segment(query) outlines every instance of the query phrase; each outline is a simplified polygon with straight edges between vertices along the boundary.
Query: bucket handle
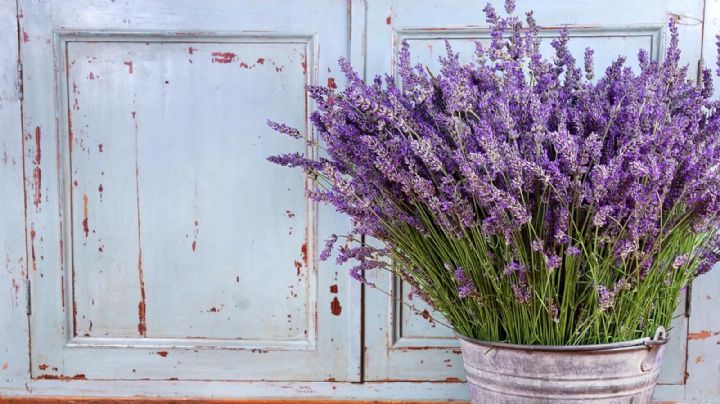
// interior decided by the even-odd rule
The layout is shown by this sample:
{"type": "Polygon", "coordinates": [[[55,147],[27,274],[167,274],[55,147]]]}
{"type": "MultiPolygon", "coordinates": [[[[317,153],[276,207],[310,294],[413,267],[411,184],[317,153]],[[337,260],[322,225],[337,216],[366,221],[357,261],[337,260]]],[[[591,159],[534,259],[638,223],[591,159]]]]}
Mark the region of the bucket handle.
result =
{"type": "Polygon", "coordinates": [[[659,326],[656,331],[655,336],[651,339],[644,342],[644,345],[651,347],[648,354],[641,364],[641,370],[644,372],[648,372],[653,371],[656,367],[660,365],[660,359],[659,355],[661,351],[660,345],[661,346],[667,343],[667,332],[663,326],[659,326]]]}
{"type": "Polygon", "coordinates": [[[659,326],[656,330],[654,337],[643,342],[644,345],[649,346],[663,345],[668,342],[667,333],[663,326],[659,326]]]}

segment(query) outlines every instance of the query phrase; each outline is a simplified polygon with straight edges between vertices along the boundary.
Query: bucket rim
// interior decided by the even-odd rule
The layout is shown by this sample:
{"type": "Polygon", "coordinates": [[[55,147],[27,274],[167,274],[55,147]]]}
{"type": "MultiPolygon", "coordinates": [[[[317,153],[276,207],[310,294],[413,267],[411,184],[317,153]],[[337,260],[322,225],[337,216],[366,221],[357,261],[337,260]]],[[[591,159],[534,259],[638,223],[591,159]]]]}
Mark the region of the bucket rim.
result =
{"type": "Polygon", "coordinates": [[[485,346],[509,349],[522,350],[545,351],[601,351],[617,349],[640,348],[651,348],[654,346],[665,345],[669,340],[664,327],[660,326],[657,330],[654,337],[646,337],[633,340],[602,344],[578,345],[533,345],[515,344],[503,342],[498,342],[484,341],[468,337],[455,331],[454,332],[458,338],[471,343],[485,346]]]}

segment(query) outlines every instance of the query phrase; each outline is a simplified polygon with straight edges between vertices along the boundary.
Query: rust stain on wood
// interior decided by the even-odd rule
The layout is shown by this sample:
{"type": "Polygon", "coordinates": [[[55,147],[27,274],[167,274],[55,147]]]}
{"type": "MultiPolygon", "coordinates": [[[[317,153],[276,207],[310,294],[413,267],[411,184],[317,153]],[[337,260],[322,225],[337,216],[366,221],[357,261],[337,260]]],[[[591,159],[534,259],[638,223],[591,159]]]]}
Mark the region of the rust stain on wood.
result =
{"type": "Polygon", "coordinates": [[[168,356],[168,352],[166,351],[159,351],[157,352],[156,353],[156,354],[162,357],[163,357],[163,358],[168,356]]]}
{"type": "Polygon", "coordinates": [[[338,293],[338,285],[336,284],[334,284],[330,286],[330,292],[336,294],[338,293]]]}
{"type": "Polygon", "coordinates": [[[331,303],[331,313],[336,316],[340,315],[342,311],[342,307],[337,297],[338,296],[334,297],[331,303]]]}
{"type": "Polygon", "coordinates": [[[327,80],[327,87],[334,90],[335,88],[336,90],[337,86],[333,77],[329,77],[327,80]]]}
{"type": "Polygon", "coordinates": [[[392,16],[390,15],[388,15],[385,20],[387,25],[391,25],[392,23],[392,16]]]}
{"type": "Polygon", "coordinates": [[[256,62],[258,64],[262,64],[260,65],[264,64],[265,60],[264,58],[258,58],[256,62]]]}

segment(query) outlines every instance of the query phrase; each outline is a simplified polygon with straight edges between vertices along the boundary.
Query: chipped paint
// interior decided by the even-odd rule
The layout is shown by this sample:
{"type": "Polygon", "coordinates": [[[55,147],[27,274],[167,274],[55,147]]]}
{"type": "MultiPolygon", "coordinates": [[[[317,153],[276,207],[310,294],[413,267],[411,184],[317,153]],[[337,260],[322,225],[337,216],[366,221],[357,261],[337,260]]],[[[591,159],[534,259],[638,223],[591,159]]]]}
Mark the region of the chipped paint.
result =
{"type": "Polygon", "coordinates": [[[34,192],[33,203],[37,211],[42,201],[42,179],[41,158],[42,154],[41,149],[41,129],[39,126],[35,128],[35,155],[33,161],[34,168],[33,169],[33,174],[34,192]]]}
{"type": "Polygon", "coordinates": [[[83,374],[77,374],[73,376],[57,375],[53,375],[45,374],[47,375],[42,375],[38,376],[38,379],[53,380],[69,381],[72,380],[86,380],[86,376],[83,374]]]}
{"type": "Polygon", "coordinates": [[[139,138],[137,116],[136,111],[132,111],[131,115],[134,122],[135,146],[135,173],[137,221],[137,248],[138,252],[137,261],[137,268],[140,292],[140,300],[138,304],[138,323],[137,328],[140,335],[145,337],[147,329],[146,322],[146,295],[144,279],[142,247],[141,238],[141,216],[140,211],[139,158],[139,138]]]}
{"type": "Polygon", "coordinates": [[[83,194],[83,219],[82,224],[86,239],[89,235],[89,225],[88,208],[89,200],[87,194],[83,194]]]}
{"type": "Polygon", "coordinates": [[[308,258],[307,241],[303,243],[301,247],[301,254],[302,260],[305,266],[307,267],[308,265],[308,258]]]}
{"type": "Polygon", "coordinates": [[[194,223],[194,228],[193,232],[194,240],[192,241],[191,248],[194,253],[196,251],[198,234],[199,234],[199,224],[198,220],[195,220],[194,223]]]}
{"type": "Polygon", "coordinates": [[[337,296],[335,296],[331,302],[331,312],[334,316],[338,316],[340,315],[342,311],[342,307],[337,296]]]}
{"type": "Polygon", "coordinates": [[[330,293],[337,294],[338,292],[338,285],[336,284],[332,284],[334,285],[331,285],[329,289],[330,289],[330,293]]]}
{"type": "Polygon", "coordinates": [[[334,90],[335,88],[336,90],[337,86],[333,77],[329,77],[327,80],[327,87],[334,90]]]}
{"type": "Polygon", "coordinates": [[[258,64],[262,64],[260,65],[264,64],[265,60],[265,59],[261,57],[262,58],[258,58],[256,62],[258,64]]]}
{"type": "Polygon", "coordinates": [[[156,354],[162,357],[163,357],[163,358],[168,356],[168,352],[166,351],[159,351],[157,352],[156,353],[156,354]]]}
{"type": "Polygon", "coordinates": [[[32,270],[35,271],[37,270],[36,255],[35,248],[35,244],[36,232],[32,226],[31,227],[31,232],[30,230],[31,240],[31,262],[32,270]]]}
{"type": "Polygon", "coordinates": [[[308,66],[305,53],[304,55],[303,53],[301,56],[301,65],[303,74],[307,74],[307,70],[308,66]]]}
{"type": "Polygon", "coordinates": [[[236,59],[237,55],[235,53],[231,52],[213,52],[211,53],[212,57],[212,63],[216,63],[227,64],[232,62],[236,59]]]}
{"type": "Polygon", "coordinates": [[[122,63],[128,67],[128,72],[129,74],[133,74],[134,71],[133,66],[133,62],[131,61],[126,61],[122,63]]]}
{"type": "Polygon", "coordinates": [[[708,338],[712,336],[715,336],[720,335],[720,332],[713,332],[706,330],[702,330],[702,331],[690,333],[688,335],[688,340],[703,340],[708,338]]]}

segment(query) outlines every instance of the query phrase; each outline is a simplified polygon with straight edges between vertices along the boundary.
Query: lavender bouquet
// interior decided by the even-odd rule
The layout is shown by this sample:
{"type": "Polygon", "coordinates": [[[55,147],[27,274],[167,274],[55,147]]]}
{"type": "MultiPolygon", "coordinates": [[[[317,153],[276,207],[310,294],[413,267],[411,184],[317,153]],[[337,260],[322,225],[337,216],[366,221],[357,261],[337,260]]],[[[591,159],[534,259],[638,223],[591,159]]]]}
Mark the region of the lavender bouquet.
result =
{"type": "MultiPolygon", "coordinates": [[[[408,44],[403,44],[399,57],[399,82],[389,75],[365,84],[345,60],[339,61],[348,83],[343,91],[313,85],[308,91],[318,107],[310,119],[322,141],[325,158],[311,159],[296,153],[269,157],[270,162],[303,169],[315,182],[308,196],[352,217],[353,229],[338,249],[337,262],[356,261],[350,274],[364,282],[367,270],[389,270],[408,283],[461,334],[482,340],[523,344],[572,345],[618,342],[652,335],[658,325],[668,327],[682,289],[720,259],[718,216],[720,209],[720,103],[712,100],[712,73],[703,69],[700,84],[687,80],[687,68],[679,65],[678,33],[674,21],[669,21],[670,42],[661,64],[650,60],[645,50],[638,52],[639,73],[632,72],[621,56],[594,82],[593,51],[587,48],[581,67],[568,49],[568,31],[552,41],[555,57],[546,60],[539,52],[539,30],[531,12],[523,19],[513,15],[513,1],[506,1],[507,16],[500,16],[489,4],[485,9],[493,40],[486,48],[477,42],[475,63],[461,64],[449,45],[436,75],[421,65],[411,66],[408,44]]],[[[299,130],[269,121],[273,129],[301,140],[307,139],[299,130]]],[[[326,260],[339,236],[332,235],[320,257],[326,260]]]]}

